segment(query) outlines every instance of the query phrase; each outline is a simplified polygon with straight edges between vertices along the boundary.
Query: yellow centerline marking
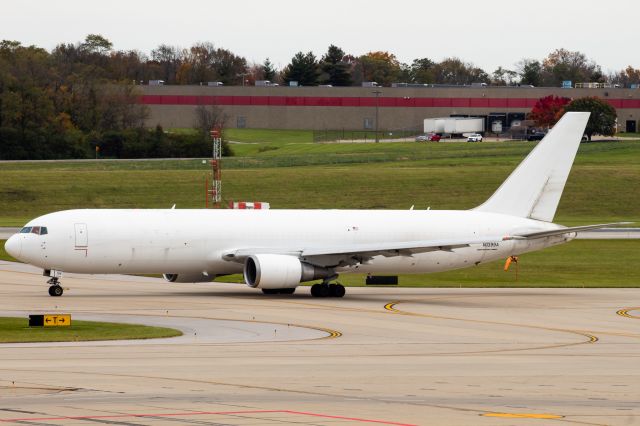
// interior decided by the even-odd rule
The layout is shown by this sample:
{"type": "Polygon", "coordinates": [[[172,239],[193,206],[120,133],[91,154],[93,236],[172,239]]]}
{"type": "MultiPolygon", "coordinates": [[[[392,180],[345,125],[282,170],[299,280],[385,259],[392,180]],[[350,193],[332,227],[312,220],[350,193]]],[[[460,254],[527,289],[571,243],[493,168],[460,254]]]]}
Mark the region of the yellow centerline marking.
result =
{"type": "Polygon", "coordinates": [[[523,413],[485,413],[480,416],[488,417],[511,418],[520,418],[541,419],[560,419],[565,417],[561,415],[547,414],[523,413]]]}
{"type": "Polygon", "coordinates": [[[630,308],[625,308],[621,309],[616,312],[617,315],[629,318],[638,319],[640,319],[640,316],[632,315],[628,312],[633,311],[640,310],[640,307],[632,307],[630,308]]]}
{"type": "Polygon", "coordinates": [[[384,305],[384,309],[395,314],[402,315],[449,320],[473,322],[486,324],[503,325],[529,328],[552,331],[570,333],[580,335],[588,338],[589,340],[581,342],[555,345],[543,346],[532,348],[499,350],[502,351],[514,351],[538,349],[547,349],[571,346],[588,343],[592,344],[598,342],[598,337],[584,331],[548,327],[533,325],[513,323],[493,321],[484,320],[468,319],[435,315],[401,311],[395,307],[401,301],[394,301],[384,305]]]}

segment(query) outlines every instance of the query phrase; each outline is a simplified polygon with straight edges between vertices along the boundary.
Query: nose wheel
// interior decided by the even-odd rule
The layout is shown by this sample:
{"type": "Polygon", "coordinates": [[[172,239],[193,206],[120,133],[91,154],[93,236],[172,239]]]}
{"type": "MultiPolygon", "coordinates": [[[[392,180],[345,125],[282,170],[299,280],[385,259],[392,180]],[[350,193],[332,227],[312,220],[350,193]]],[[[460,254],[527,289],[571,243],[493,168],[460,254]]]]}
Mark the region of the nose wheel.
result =
{"type": "Polygon", "coordinates": [[[48,291],[50,296],[55,297],[57,297],[62,296],[64,291],[59,282],[58,278],[54,277],[47,281],[47,283],[51,285],[50,286],[48,291]]]}

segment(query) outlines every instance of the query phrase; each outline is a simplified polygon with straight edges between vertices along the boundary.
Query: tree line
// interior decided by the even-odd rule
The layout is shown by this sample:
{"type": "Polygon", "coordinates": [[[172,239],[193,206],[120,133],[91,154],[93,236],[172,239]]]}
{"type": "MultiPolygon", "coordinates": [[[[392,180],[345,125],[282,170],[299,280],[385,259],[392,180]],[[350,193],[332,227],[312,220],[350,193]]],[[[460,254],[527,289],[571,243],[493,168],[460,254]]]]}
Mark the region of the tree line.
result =
{"type": "Polygon", "coordinates": [[[61,71],[76,71],[79,66],[92,67],[97,73],[96,78],[105,78],[116,81],[145,82],[152,80],[162,80],[167,84],[192,85],[216,81],[228,85],[252,85],[257,80],[267,80],[283,85],[295,80],[301,85],[359,86],[363,81],[375,81],[385,87],[396,81],[413,84],[438,84],[467,85],[473,83],[484,83],[494,85],[531,85],[539,87],[559,87],[563,81],[609,83],[624,86],[640,83],[640,70],[630,66],[616,72],[604,73],[601,66],[581,52],[564,49],[556,49],[543,58],[523,58],[512,67],[499,67],[491,72],[455,56],[438,61],[427,57],[414,59],[411,63],[402,63],[393,53],[385,51],[374,51],[361,55],[353,55],[333,44],[328,47],[326,52],[318,57],[312,52],[296,52],[286,66],[278,70],[268,57],[261,63],[251,62],[229,50],[216,46],[210,42],[198,42],[189,47],[183,47],[161,44],[148,54],[136,50],[124,51],[114,49],[112,43],[101,35],[91,34],[82,42],[74,44],[58,44],[50,54],[59,65],[65,64],[61,71]]]}
{"type": "MultiPolygon", "coordinates": [[[[216,110],[199,109],[194,116],[194,128],[199,130],[192,134],[175,134],[143,127],[149,110],[137,102],[137,84],[151,80],[163,80],[168,84],[200,84],[215,80],[227,85],[253,84],[258,79],[283,84],[295,81],[304,86],[324,85],[341,86],[359,85],[364,81],[373,81],[386,86],[392,83],[468,85],[474,83],[509,85],[558,86],[564,79],[579,82],[605,82],[624,85],[640,83],[640,70],[630,67],[605,76],[600,66],[581,53],[557,49],[541,60],[523,58],[513,70],[500,67],[491,73],[458,58],[447,58],[439,62],[426,58],[415,59],[411,64],[401,63],[394,54],[382,51],[371,52],[358,56],[347,53],[337,46],[331,45],[319,59],[311,52],[297,52],[283,69],[277,69],[268,57],[263,63],[252,63],[228,50],[206,42],[197,43],[187,48],[161,44],[148,55],[139,51],[114,50],[112,42],[99,34],[90,34],[81,42],[59,44],[50,51],[36,46],[24,46],[20,42],[4,40],[0,43],[0,159],[89,158],[95,155],[118,157],[208,156],[210,148],[207,129],[214,122],[224,123],[223,114],[216,110]]],[[[232,152],[225,146],[228,156],[232,152]]]]}
{"type": "Polygon", "coordinates": [[[158,129],[143,129],[144,122],[148,115],[147,107],[137,102],[138,96],[132,77],[143,78],[147,70],[147,64],[137,52],[113,51],[111,42],[99,35],[88,35],[84,41],[76,44],[60,44],[50,51],[34,46],[23,46],[19,41],[0,41],[0,159],[33,159],[88,158],[98,155],[102,156],[131,158],[146,157],[206,156],[210,149],[210,144],[204,132],[187,135],[170,134],[158,129]]]}

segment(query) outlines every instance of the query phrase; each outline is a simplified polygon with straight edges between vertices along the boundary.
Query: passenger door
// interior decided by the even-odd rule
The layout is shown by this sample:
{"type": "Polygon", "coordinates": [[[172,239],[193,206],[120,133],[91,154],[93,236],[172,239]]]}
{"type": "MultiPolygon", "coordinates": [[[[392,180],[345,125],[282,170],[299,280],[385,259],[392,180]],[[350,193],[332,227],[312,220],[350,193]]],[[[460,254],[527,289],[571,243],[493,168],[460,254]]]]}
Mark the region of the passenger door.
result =
{"type": "Polygon", "coordinates": [[[86,249],[88,246],[88,234],[87,225],[84,223],[74,223],[75,231],[75,249],[86,249]]]}

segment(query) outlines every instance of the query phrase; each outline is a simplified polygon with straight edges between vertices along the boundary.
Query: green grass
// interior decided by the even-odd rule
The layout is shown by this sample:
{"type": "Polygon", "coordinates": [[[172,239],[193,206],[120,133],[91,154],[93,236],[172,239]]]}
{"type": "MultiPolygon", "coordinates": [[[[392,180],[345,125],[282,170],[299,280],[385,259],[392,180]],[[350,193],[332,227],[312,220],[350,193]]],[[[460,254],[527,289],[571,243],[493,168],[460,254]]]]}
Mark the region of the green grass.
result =
{"type": "Polygon", "coordinates": [[[68,327],[28,327],[28,318],[16,318],[0,317],[0,343],[33,342],[58,342],[81,341],[114,340],[146,339],[181,336],[182,332],[175,329],[129,324],[83,321],[72,320],[72,325],[68,327]]]}
{"type": "Polygon", "coordinates": [[[4,247],[6,240],[0,240],[0,260],[6,261],[10,261],[14,262],[17,261],[17,260],[10,256],[6,251],[4,247]]]}
{"type": "MultiPolygon", "coordinates": [[[[260,156],[223,160],[223,195],[226,200],[269,201],[273,208],[309,208],[406,209],[413,205],[417,208],[452,209],[468,209],[481,203],[494,191],[532,147],[530,143],[448,144],[389,143],[385,144],[311,144],[304,154],[292,154],[302,148],[291,147],[283,148],[292,155],[275,155],[280,150],[263,152],[260,156]],[[311,162],[316,160],[321,164],[313,166],[270,167],[264,165],[311,162]]],[[[0,226],[20,226],[33,217],[52,211],[75,208],[169,208],[175,203],[178,208],[199,208],[204,206],[204,180],[209,167],[200,160],[164,160],[158,161],[36,162],[0,164],[0,226]]],[[[555,218],[557,222],[569,225],[614,221],[640,221],[640,191],[636,190],[640,177],[640,142],[614,142],[582,144],[555,218]]]]}

